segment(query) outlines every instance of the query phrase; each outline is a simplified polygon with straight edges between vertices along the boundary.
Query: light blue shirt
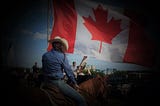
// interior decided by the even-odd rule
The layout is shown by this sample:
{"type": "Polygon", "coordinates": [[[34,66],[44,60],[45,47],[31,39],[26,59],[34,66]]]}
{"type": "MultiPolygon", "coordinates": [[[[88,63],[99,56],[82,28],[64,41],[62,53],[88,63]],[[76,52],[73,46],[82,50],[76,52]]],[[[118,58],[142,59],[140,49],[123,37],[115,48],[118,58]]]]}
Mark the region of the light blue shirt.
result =
{"type": "Polygon", "coordinates": [[[60,79],[64,77],[63,71],[63,69],[69,79],[75,84],[76,84],[76,83],[73,72],[70,65],[69,64],[67,57],[62,53],[58,51],[56,51],[53,49],[50,51],[45,53],[42,57],[42,66],[44,77],[52,77],[56,79],[60,79]]]}

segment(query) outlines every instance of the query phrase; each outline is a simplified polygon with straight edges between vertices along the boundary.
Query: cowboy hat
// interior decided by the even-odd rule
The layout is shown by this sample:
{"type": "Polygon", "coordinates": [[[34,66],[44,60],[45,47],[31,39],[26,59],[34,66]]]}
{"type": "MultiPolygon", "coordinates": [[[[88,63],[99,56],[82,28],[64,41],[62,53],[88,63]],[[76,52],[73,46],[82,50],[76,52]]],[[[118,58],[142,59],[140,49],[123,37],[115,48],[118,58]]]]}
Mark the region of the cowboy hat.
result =
{"type": "Polygon", "coordinates": [[[50,43],[57,42],[59,42],[62,43],[65,47],[67,51],[69,47],[68,45],[68,41],[66,39],[59,37],[61,36],[56,36],[55,38],[48,41],[50,43]]]}

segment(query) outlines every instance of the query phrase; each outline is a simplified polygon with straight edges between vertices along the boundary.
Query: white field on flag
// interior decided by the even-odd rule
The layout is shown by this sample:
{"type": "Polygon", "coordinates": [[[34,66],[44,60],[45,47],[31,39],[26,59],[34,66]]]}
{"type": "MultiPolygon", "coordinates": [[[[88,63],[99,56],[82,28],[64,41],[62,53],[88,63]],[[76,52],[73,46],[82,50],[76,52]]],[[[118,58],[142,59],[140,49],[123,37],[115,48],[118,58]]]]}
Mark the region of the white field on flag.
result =
{"type": "MultiPolygon", "coordinates": [[[[118,12],[111,9],[107,6],[102,4],[96,3],[77,0],[75,0],[75,6],[77,14],[77,24],[76,39],[75,43],[74,54],[79,54],[83,56],[86,55],[89,57],[94,57],[99,60],[102,60],[110,62],[123,62],[123,58],[125,54],[128,43],[129,27],[129,18],[123,15],[118,12]],[[94,21],[98,21],[95,18],[94,10],[98,9],[98,6],[102,6],[102,11],[108,11],[108,15],[104,23],[105,24],[109,23],[112,19],[115,20],[121,20],[120,23],[120,27],[121,31],[120,31],[112,38],[111,43],[104,42],[97,39],[93,39],[92,40],[93,36],[89,30],[87,29],[85,25],[84,26],[85,21],[83,17],[87,17],[85,18],[91,17],[94,21]],[[102,42],[101,51],[100,53],[99,51],[101,42],[102,42]]],[[[101,35],[96,35],[98,36],[102,36],[102,40],[103,38],[103,36],[101,35]]],[[[114,28],[111,30],[114,31],[114,28]]]]}

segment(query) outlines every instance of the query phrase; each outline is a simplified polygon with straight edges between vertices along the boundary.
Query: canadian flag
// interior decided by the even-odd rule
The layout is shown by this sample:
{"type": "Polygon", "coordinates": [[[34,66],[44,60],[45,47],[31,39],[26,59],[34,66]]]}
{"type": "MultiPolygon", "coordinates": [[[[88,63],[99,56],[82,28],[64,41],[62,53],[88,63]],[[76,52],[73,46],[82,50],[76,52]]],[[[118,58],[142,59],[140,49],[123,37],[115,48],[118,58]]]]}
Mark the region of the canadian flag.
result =
{"type": "MultiPolygon", "coordinates": [[[[145,66],[149,67],[153,65],[154,51],[154,45],[145,32],[139,25],[123,14],[118,12],[111,8],[99,3],[95,3],[85,0],[53,0],[54,20],[54,25],[53,23],[52,32],[50,38],[51,39],[58,35],[66,39],[69,44],[69,48],[68,53],[84,55],[90,57],[94,57],[100,60],[104,60],[110,62],[120,62],[131,63],[145,66]]],[[[52,48],[50,43],[48,46],[48,51],[52,48]]]]}

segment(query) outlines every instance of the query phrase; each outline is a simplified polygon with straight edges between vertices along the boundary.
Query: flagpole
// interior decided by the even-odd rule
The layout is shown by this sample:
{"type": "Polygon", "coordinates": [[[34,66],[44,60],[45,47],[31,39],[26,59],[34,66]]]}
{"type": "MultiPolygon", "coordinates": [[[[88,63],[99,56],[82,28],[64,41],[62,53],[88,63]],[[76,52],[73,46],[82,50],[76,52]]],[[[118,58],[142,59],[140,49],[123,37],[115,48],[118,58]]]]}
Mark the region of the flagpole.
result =
{"type": "Polygon", "coordinates": [[[48,0],[48,2],[47,6],[48,4],[47,8],[48,6],[47,11],[47,46],[48,44],[49,36],[50,24],[50,0],[48,0]]]}

